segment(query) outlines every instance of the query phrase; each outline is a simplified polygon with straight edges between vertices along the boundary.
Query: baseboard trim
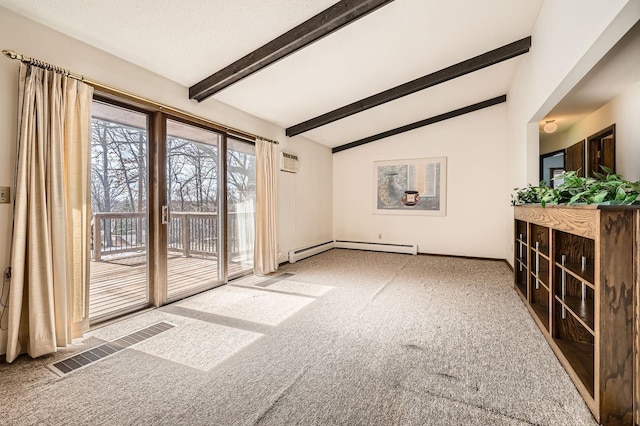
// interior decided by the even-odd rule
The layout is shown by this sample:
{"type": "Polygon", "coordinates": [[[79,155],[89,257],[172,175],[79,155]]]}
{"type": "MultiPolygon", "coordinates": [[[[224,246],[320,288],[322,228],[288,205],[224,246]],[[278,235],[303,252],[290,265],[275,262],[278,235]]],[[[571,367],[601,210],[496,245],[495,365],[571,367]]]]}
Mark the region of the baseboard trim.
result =
{"type": "Polygon", "coordinates": [[[342,240],[336,240],[334,244],[334,248],[349,249],[395,253],[399,253],[415,255],[417,254],[417,245],[391,243],[369,242],[352,241],[342,240]]]}
{"type": "MultiPolygon", "coordinates": [[[[472,256],[456,255],[436,253],[417,252],[417,255],[422,256],[428,256],[441,257],[456,258],[474,260],[504,262],[509,269],[514,272],[513,266],[509,263],[507,259],[483,257],[479,256],[472,256]]],[[[340,243],[351,244],[364,244],[359,242],[342,240],[336,240],[332,249],[337,249],[368,250],[359,248],[341,247],[340,243]]],[[[363,243],[369,245],[386,246],[407,248],[411,248],[413,245],[403,244],[368,243],[363,243]]],[[[279,263],[279,267],[292,263],[287,260],[279,263]]],[[[320,244],[317,246],[321,246],[325,244],[320,244]]],[[[402,254],[399,251],[398,254],[402,254]]]]}
{"type": "Polygon", "coordinates": [[[330,250],[334,247],[334,241],[329,241],[321,243],[310,246],[304,247],[289,251],[288,256],[288,263],[295,263],[296,261],[304,259],[321,253],[330,250]]]}

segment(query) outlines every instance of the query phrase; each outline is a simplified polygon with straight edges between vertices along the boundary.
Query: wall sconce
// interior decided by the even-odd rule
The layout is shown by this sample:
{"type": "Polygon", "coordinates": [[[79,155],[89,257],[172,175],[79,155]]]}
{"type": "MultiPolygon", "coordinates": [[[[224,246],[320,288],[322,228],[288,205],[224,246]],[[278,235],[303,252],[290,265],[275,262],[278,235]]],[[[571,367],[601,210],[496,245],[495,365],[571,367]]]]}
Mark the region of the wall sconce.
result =
{"type": "Polygon", "coordinates": [[[544,122],[547,123],[544,125],[543,130],[547,133],[552,133],[556,131],[557,129],[557,125],[555,122],[555,120],[549,120],[544,122]]]}

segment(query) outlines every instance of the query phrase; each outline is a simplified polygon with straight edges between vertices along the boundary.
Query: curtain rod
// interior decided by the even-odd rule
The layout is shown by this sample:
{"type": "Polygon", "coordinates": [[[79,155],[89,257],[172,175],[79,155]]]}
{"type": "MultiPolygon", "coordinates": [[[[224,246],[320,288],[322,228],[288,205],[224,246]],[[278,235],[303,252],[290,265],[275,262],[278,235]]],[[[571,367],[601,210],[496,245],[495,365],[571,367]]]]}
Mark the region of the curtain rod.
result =
{"type": "Polygon", "coordinates": [[[261,139],[274,144],[280,144],[277,141],[224,125],[202,117],[197,116],[188,112],[159,103],[146,98],[135,95],[113,87],[100,82],[89,79],[81,75],[55,65],[19,54],[11,50],[2,50],[4,56],[41,68],[59,73],[87,84],[102,92],[109,94],[123,96],[129,99],[151,106],[160,110],[176,114],[184,117],[191,118],[207,123],[218,129],[230,134],[245,138],[254,139],[261,139]]]}

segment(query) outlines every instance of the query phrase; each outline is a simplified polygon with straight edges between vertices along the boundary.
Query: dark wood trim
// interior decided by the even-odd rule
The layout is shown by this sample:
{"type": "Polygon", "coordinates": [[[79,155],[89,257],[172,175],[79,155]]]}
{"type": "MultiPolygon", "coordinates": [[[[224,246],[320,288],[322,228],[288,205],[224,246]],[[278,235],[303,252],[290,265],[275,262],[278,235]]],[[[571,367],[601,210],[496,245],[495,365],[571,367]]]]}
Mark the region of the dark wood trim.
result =
{"type": "MultiPolygon", "coordinates": [[[[226,136],[228,137],[228,135],[225,131],[221,130],[216,127],[212,127],[208,125],[205,121],[194,120],[181,116],[164,113],[165,119],[206,131],[218,134],[221,139],[226,136]]],[[[166,138],[165,141],[166,144],[166,138]]]]}
{"type": "Polygon", "coordinates": [[[167,116],[161,112],[154,112],[152,118],[152,125],[149,130],[149,182],[148,186],[149,205],[148,228],[149,226],[148,245],[151,250],[148,255],[153,261],[149,263],[148,276],[154,278],[150,289],[153,295],[153,304],[156,308],[167,303],[167,225],[161,224],[161,213],[163,205],[167,205],[166,178],[166,156],[167,116]]]}
{"type": "Polygon", "coordinates": [[[442,121],[453,118],[472,112],[506,102],[506,95],[502,95],[488,100],[471,105],[410,124],[381,133],[365,138],[346,144],[332,148],[332,154],[349,149],[402,133],[422,127],[442,121]]]}
{"type": "Polygon", "coordinates": [[[291,137],[374,107],[462,76],[528,52],[531,46],[531,36],[522,39],[427,75],[371,96],[321,115],[290,127],[286,129],[286,135],[291,137]]]}
{"type": "Polygon", "coordinates": [[[226,133],[228,137],[244,141],[255,144],[255,135],[243,131],[239,129],[231,128],[202,117],[170,107],[163,108],[161,105],[133,96],[127,96],[120,94],[114,94],[96,89],[94,93],[94,100],[115,105],[127,109],[131,109],[141,113],[145,113],[150,114],[156,112],[162,112],[169,118],[176,121],[180,121],[186,124],[196,125],[204,129],[220,133],[226,133]]]}
{"type": "MultiPolygon", "coordinates": [[[[137,103],[126,98],[118,97],[114,96],[101,92],[95,91],[93,97],[93,101],[95,101],[129,110],[150,116],[155,112],[159,111],[139,103],[137,103]]],[[[151,127],[150,123],[148,123],[148,127],[151,127]]]]}
{"type": "Polygon", "coordinates": [[[590,135],[587,139],[588,141],[594,139],[599,139],[610,134],[614,136],[615,138],[615,127],[616,127],[615,123],[601,130],[594,134],[590,135]]]}
{"type": "Polygon", "coordinates": [[[559,150],[553,151],[545,154],[541,154],[539,160],[539,179],[537,180],[541,181],[544,180],[544,163],[543,165],[544,159],[555,156],[561,153],[565,155],[565,159],[563,159],[563,168],[566,164],[565,165],[566,155],[566,149],[561,149],[559,150]]]}
{"type": "Polygon", "coordinates": [[[189,98],[200,102],[211,96],[217,92],[289,55],[380,8],[394,0],[342,0],[330,7],[231,64],[197,83],[189,88],[189,98]]]}
{"type": "Polygon", "coordinates": [[[634,416],[635,424],[640,423],[640,377],[637,376],[640,369],[640,280],[640,211],[636,210],[634,213],[634,238],[633,257],[634,261],[633,266],[634,273],[633,284],[634,305],[633,309],[634,327],[633,347],[634,361],[634,370],[636,375],[634,381],[634,416]]]}
{"type": "Polygon", "coordinates": [[[604,137],[610,135],[613,137],[613,144],[614,154],[612,171],[616,174],[616,158],[615,154],[616,140],[616,127],[615,123],[607,127],[590,136],[586,140],[586,155],[585,168],[588,169],[584,176],[592,176],[594,172],[602,173],[602,170],[592,170],[591,146],[593,141],[599,141],[604,137]]]}
{"type": "Polygon", "coordinates": [[[223,134],[219,142],[218,155],[218,165],[225,165],[225,168],[218,167],[218,174],[217,178],[218,182],[218,235],[223,237],[218,239],[218,279],[224,283],[228,283],[229,268],[228,261],[230,257],[228,254],[229,241],[228,226],[228,199],[227,186],[228,182],[227,159],[227,135],[223,134]],[[221,176],[220,170],[224,170],[224,174],[221,176]]]}

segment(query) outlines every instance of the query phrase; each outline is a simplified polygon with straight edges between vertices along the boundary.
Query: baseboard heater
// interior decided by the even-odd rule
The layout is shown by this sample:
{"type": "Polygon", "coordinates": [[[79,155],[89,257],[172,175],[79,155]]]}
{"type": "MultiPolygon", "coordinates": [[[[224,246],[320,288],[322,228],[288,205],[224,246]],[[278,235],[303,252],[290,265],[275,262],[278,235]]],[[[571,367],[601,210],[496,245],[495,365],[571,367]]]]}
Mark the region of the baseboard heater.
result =
{"type": "Polygon", "coordinates": [[[379,243],[349,241],[337,240],[334,243],[334,248],[355,249],[360,250],[377,251],[395,253],[404,253],[413,255],[417,255],[417,244],[401,244],[379,243]]]}
{"type": "Polygon", "coordinates": [[[289,251],[288,256],[289,263],[294,263],[299,260],[312,256],[331,249],[335,246],[333,240],[328,242],[312,246],[289,251]]]}

